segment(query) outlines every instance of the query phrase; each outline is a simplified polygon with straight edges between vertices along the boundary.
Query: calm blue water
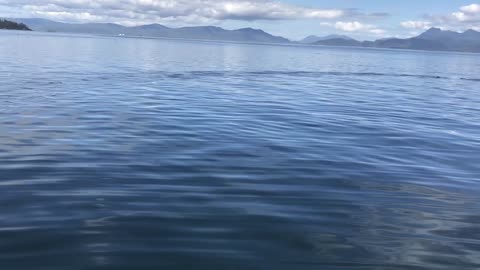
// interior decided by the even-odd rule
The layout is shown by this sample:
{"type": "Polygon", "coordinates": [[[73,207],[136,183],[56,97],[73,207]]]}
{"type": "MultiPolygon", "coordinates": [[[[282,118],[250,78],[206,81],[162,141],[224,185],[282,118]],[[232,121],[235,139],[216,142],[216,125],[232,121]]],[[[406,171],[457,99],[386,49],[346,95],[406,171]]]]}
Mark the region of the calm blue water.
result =
{"type": "Polygon", "coordinates": [[[236,44],[184,41],[134,39],[11,32],[0,32],[0,269],[260,269],[346,269],[480,269],[480,55],[380,50],[236,44]]]}

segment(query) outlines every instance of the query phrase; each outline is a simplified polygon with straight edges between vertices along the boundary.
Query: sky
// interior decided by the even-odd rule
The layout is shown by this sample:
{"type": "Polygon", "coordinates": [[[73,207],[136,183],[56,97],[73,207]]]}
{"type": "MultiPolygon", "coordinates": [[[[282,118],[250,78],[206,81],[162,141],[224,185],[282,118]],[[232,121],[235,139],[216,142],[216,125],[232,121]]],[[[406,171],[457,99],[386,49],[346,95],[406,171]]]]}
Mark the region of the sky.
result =
{"type": "Polygon", "coordinates": [[[310,35],[322,36],[332,34],[341,34],[364,40],[370,40],[389,37],[409,37],[417,35],[432,26],[447,30],[462,31],[469,29],[480,30],[480,1],[470,0],[403,0],[399,1],[383,0],[219,0],[0,0],[0,17],[9,18],[43,18],[72,23],[101,22],[111,22],[130,26],[144,24],[157,23],[172,27],[213,25],[229,29],[250,27],[264,30],[275,35],[280,35],[293,40],[298,40],[310,35]]]}

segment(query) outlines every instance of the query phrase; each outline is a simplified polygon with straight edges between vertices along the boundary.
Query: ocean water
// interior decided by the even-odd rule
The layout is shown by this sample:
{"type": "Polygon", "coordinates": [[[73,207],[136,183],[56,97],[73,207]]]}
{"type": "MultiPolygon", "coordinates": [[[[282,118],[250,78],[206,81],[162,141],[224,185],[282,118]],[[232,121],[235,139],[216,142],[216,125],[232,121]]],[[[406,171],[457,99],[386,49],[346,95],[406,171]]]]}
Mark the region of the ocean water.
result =
{"type": "Polygon", "coordinates": [[[375,269],[480,269],[480,55],[472,54],[366,49],[240,44],[177,40],[142,39],[14,32],[0,32],[0,269],[209,269],[328,269],[342,270],[375,269]]]}

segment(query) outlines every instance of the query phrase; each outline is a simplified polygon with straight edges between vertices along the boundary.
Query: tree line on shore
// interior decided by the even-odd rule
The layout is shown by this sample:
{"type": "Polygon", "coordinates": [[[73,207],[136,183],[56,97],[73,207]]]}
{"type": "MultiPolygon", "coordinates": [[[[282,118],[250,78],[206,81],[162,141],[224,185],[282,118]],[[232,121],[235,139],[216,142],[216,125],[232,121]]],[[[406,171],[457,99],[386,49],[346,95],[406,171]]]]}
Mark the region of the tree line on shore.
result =
{"type": "Polygon", "coordinates": [[[28,26],[23,23],[18,23],[10,21],[4,19],[0,19],[0,29],[14,30],[18,30],[31,31],[31,30],[28,26]]]}

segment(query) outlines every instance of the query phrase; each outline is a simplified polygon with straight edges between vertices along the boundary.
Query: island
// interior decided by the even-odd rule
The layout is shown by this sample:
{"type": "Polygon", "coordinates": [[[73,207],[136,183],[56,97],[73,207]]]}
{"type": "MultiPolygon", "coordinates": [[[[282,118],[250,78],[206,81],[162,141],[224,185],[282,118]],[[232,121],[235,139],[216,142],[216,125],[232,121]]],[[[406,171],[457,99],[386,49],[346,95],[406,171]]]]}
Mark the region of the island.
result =
{"type": "Polygon", "coordinates": [[[16,30],[31,31],[31,30],[28,26],[23,23],[19,23],[6,20],[2,19],[0,19],[0,29],[11,30],[16,30]]]}

